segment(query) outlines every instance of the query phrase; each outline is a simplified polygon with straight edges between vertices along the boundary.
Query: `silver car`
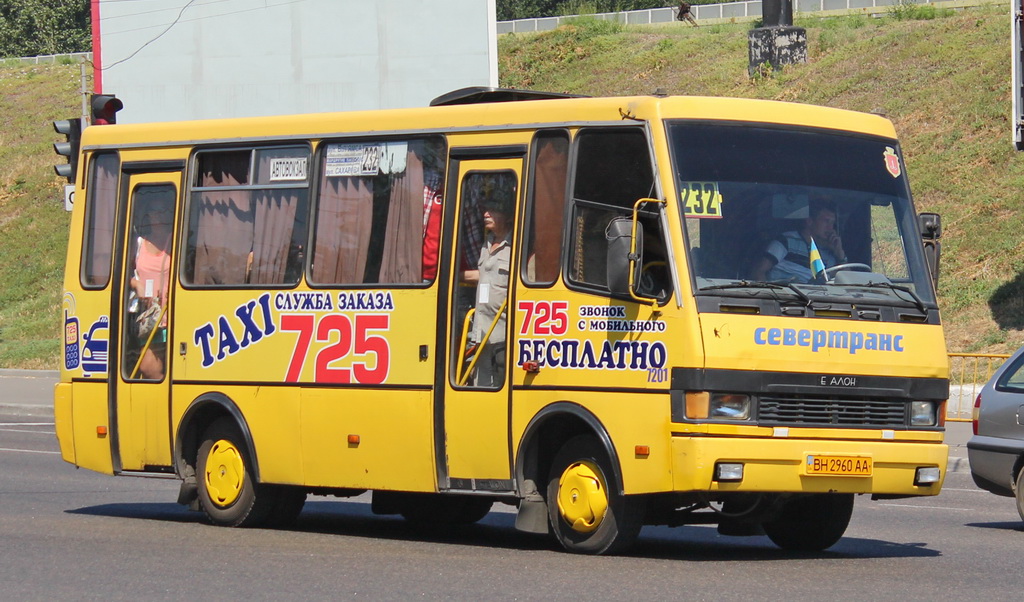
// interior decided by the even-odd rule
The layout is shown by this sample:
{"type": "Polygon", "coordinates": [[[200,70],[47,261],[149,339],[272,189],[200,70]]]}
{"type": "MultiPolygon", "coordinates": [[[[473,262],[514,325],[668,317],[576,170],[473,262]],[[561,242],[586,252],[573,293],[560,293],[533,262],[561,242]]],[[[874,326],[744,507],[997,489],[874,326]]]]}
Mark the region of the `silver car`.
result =
{"type": "Polygon", "coordinates": [[[1024,521],[1024,346],[1002,365],[985,385],[976,399],[973,414],[974,435],[968,443],[969,462],[973,479],[978,486],[995,494],[1015,498],[1018,511],[1024,521]]]}

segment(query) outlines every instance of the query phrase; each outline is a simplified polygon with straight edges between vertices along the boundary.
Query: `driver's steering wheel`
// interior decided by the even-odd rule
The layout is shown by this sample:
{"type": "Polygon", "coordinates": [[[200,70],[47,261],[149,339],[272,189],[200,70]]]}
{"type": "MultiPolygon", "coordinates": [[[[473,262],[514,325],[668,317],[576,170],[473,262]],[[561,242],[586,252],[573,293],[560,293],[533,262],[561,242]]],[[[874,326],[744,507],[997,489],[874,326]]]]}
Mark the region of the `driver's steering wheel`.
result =
{"type": "Polygon", "coordinates": [[[823,273],[827,281],[828,280],[832,280],[832,277],[838,272],[844,270],[851,270],[869,272],[873,270],[870,266],[863,263],[857,263],[853,262],[851,263],[845,263],[836,265],[825,269],[823,273]]]}

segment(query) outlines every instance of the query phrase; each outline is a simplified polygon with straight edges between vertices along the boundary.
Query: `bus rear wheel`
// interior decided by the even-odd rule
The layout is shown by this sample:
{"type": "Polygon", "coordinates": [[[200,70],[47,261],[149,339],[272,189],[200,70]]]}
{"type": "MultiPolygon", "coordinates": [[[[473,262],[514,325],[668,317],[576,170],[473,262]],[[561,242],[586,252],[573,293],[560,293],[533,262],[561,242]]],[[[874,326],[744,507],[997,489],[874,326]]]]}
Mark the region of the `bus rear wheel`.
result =
{"type": "Polygon", "coordinates": [[[276,497],[266,488],[262,489],[253,482],[251,464],[241,433],[232,420],[222,418],[212,423],[204,432],[203,441],[199,448],[197,460],[197,484],[199,504],[212,524],[223,526],[240,527],[257,525],[264,522],[272,509],[276,497]]]}
{"type": "Polygon", "coordinates": [[[776,517],[763,523],[763,529],[772,542],[784,550],[812,552],[825,550],[838,542],[845,532],[851,519],[854,502],[854,494],[814,494],[809,496],[797,497],[786,501],[776,517]]]}
{"type": "Polygon", "coordinates": [[[642,526],[643,514],[642,504],[635,498],[622,495],[619,483],[607,453],[595,438],[588,436],[577,436],[567,442],[555,456],[547,487],[547,503],[550,522],[555,539],[568,551],[587,554],[605,554],[625,551],[634,543],[642,526]]]}

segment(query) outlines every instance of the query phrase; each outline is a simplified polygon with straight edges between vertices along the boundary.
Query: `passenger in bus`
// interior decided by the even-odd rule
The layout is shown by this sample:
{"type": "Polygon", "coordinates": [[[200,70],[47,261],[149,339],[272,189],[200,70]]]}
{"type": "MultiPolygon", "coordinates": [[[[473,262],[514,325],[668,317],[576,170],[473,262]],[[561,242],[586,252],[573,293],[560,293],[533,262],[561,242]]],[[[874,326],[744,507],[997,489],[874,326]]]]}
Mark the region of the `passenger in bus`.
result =
{"type": "Polygon", "coordinates": [[[131,374],[133,378],[139,376],[151,380],[163,379],[167,337],[167,293],[171,261],[170,256],[173,215],[173,207],[168,203],[161,203],[154,201],[148,205],[138,221],[134,275],[131,280],[131,286],[140,303],[135,314],[138,344],[143,353],[137,365],[137,374],[131,374]]]}
{"type": "Polygon", "coordinates": [[[788,231],[771,241],[764,250],[763,255],[756,260],[752,276],[755,281],[780,281],[802,283],[808,283],[821,278],[821,270],[848,262],[841,238],[835,228],[837,213],[835,206],[827,201],[820,200],[809,203],[808,216],[804,220],[799,231],[788,231]],[[822,262],[812,274],[812,261],[815,257],[814,249],[822,262]]]}
{"type": "Polygon", "coordinates": [[[422,275],[423,282],[432,282],[436,276],[439,252],[443,209],[442,205],[443,197],[443,177],[439,170],[432,170],[424,166],[423,217],[422,275]]]}
{"type": "Polygon", "coordinates": [[[476,345],[478,357],[473,377],[473,385],[481,387],[495,387],[503,385],[505,362],[506,303],[509,280],[511,252],[511,239],[514,192],[510,190],[508,195],[498,188],[482,200],[485,239],[476,270],[466,271],[464,281],[477,283],[476,306],[470,338],[470,346],[476,345]]]}

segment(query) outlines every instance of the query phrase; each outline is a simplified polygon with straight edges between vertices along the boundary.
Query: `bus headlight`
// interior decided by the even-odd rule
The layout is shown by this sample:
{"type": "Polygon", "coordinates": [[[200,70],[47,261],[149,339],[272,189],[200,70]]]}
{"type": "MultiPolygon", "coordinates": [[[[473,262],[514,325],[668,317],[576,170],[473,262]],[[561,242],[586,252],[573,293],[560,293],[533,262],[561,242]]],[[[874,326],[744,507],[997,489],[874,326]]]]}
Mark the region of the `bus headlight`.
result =
{"type": "Polygon", "coordinates": [[[748,420],[750,416],[751,399],[749,395],[732,393],[715,393],[711,395],[709,410],[709,417],[713,419],[744,420],[748,420]]]}
{"type": "Polygon", "coordinates": [[[914,485],[916,486],[931,485],[940,481],[941,475],[940,469],[937,467],[918,467],[915,473],[914,485]]]}
{"type": "Polygon", "coordinates": [[[910,422],[911,426],[935,426],[937,423],[936,410],[937,404],[932,401],[911,401],[911,413],[910,422]]]}

